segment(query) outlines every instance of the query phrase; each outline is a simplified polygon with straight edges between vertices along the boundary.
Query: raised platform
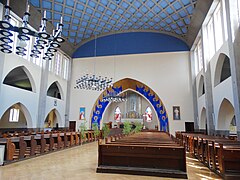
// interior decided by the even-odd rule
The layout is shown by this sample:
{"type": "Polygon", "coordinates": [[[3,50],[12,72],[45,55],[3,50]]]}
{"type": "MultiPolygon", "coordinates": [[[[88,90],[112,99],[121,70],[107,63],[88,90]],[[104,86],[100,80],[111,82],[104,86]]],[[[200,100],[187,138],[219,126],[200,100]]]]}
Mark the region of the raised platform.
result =
{"type": "Polygon", "coordinates": [[[107,166],[101,165],[100,167],[99,165],[96,172],[99,173],[113,173],[122,174],[139,175],[154,176],[161,177],[165,177],[178,178],[187,179],[187,173],[179,170],[160,169],[150,168],[131,167],[115,166],[107,166]]]}

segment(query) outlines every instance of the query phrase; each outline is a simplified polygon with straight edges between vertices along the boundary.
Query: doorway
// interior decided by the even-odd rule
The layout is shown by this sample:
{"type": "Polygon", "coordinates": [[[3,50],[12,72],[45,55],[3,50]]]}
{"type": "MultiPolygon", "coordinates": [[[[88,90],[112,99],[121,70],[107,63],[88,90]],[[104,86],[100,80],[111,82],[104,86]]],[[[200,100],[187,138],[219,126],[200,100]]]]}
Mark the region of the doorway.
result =
{"type": "Polygon", "coordinates": [[[69,121],[69,130],[75,132],[76,130],[76,121],[69,121]]]}
{"type": "Polygon", "coordinates": [[[188,132],[194,132],[194,122],[185,122],[185,131],[188,132]]]}

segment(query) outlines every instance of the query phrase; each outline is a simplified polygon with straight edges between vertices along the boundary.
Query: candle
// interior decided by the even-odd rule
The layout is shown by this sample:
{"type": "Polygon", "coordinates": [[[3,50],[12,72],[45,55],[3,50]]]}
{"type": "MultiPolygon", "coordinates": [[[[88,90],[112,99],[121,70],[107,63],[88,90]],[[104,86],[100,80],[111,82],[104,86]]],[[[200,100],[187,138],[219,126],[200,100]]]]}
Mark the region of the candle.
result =
{"type": "Polygon", "coordinates": [[[7,4],[5,5],[9,6],[10,4],[10,0],[7,0],[7,4]]]}
{"type": "Polygon", "coordinates": [[[46,9],[44,12],[44,18],[46,18],[46,9]]]}
{"type": "Polygon", "coordinates": [[[31,6],[27,4],[27,7],[26,12],[29,13],[30,7],[31,6]]]}
{"type": "Polygon", "coordinates": [[[63,17],[61,15],[60,24],[64,23],[63,22],[63,17]]]}

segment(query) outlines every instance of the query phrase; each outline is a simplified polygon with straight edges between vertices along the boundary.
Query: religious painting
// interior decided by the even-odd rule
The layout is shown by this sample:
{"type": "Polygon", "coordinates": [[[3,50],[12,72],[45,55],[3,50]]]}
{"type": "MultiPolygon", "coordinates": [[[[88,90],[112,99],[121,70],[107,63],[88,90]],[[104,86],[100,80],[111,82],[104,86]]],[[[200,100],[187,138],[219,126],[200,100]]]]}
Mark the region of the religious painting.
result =
{"type": "Polygon", "coordinates": [[[180,120],[181,119],[180,114],[180,106],[173,106],[173,120],[180,120]]]}
{"type": "Polygon", "coordinates": [[[85,107],[80,107],[79,114],[80,112],[79,116],[79,120],[85,120],[85,107]]]}
{"type": "Polygon", "coordinates": [[[119,107],[117,106],[115,110],[114,116],[114,120],[117,122],[120,122],[121,120],[121,111],[119,107]]]}

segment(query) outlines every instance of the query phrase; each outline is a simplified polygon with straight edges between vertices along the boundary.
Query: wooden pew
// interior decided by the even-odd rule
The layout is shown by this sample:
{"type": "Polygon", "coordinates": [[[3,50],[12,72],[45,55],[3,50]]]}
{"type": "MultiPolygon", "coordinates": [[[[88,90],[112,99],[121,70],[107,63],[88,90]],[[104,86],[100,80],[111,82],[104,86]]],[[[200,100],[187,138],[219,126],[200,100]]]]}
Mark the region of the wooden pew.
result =
{"type": "Polygon", "coordinates": [[[196,157],[213,171],[220,175],[221,176],[225,179],[240,179],[240,142],[223,137],[217,136],[212,136],[200,134],[189,133],[185,133],[179,134],[179,133],[175,136],[182,139],[181,140],[181,141],[185,141],[186,145],[186,149],[189,150],[190,154],[194,155],[196,157]]]}
{"type": "Polygon", "coordinates": [[[35,151],[37,147],[37,143],[36,140],[35,140],[33,135],[29,135],[31,136],[22,136],[24,137],[24,141],[25,141],[27,145],[24,157],[34,156],[35,155],[35,151]]]}
{"type": "Polygon", "coordinates": [[[44,134],[38,134],[34,136],[34,140],[35,139],[37,143],[37,147],[35,151],[36,156],[37,155],[44,154],[46,146],[46,139],[44,139],[44,134]]]}
{"type": "Polygon", "coordinates": [[[13,159],[23,159],[25,156],[26,149],[27,145],[25,141],[24,142],[24,137],[22,136],[20,137],[14,137],[10,138],[12,143],[14,143],[16,148],[15,147],[15,151],[14,154],[13,159]]]}
{"type": "Polygon", "coordinates": [[[186,169],[186,159],[185,148],[176,143],[172,140],[170,136],[165,133],[157,133],[155,132],[149,133],[140,133],[136,135],[129,136],[118,140],[115,139],[105,144],[99,144],[99,155],[97,172],[118,173],[130,174],[147,175],[151,175],[165,177],[170,177],[187,178],[186,169]]]}
{"type": "Polygon", "coordinates": [[[12,143],[10,138],[0,138],[0,145],[4,145],[5,147],[5,149],[4,162],[8,162],[13,161],[13,159],[14,153],[16,148],[14,143],[12,143]]]}
{"type": "Polygon", "coordinates": [[[4,164],[6,164],[27,158],[45,154],[54,151],[66,148],[67,147],[72,147],[76,145],[80,145],[80,133],[78,132],[64,132],[66,133],[58,132],[45,132],[43,131],[39,133],[27,132],[21,132],[19,133],[17,132],[5,134],[7,138],[0,138],[0,145],[5,145],[4,164]]]}
{"type": "Polygon", "coordinates": [[[226,145],[220,144],[219,149],[218,155],[219,163],[219,171],[221,176],[225,179],[240,179],[240,145],[226,145]]]}

